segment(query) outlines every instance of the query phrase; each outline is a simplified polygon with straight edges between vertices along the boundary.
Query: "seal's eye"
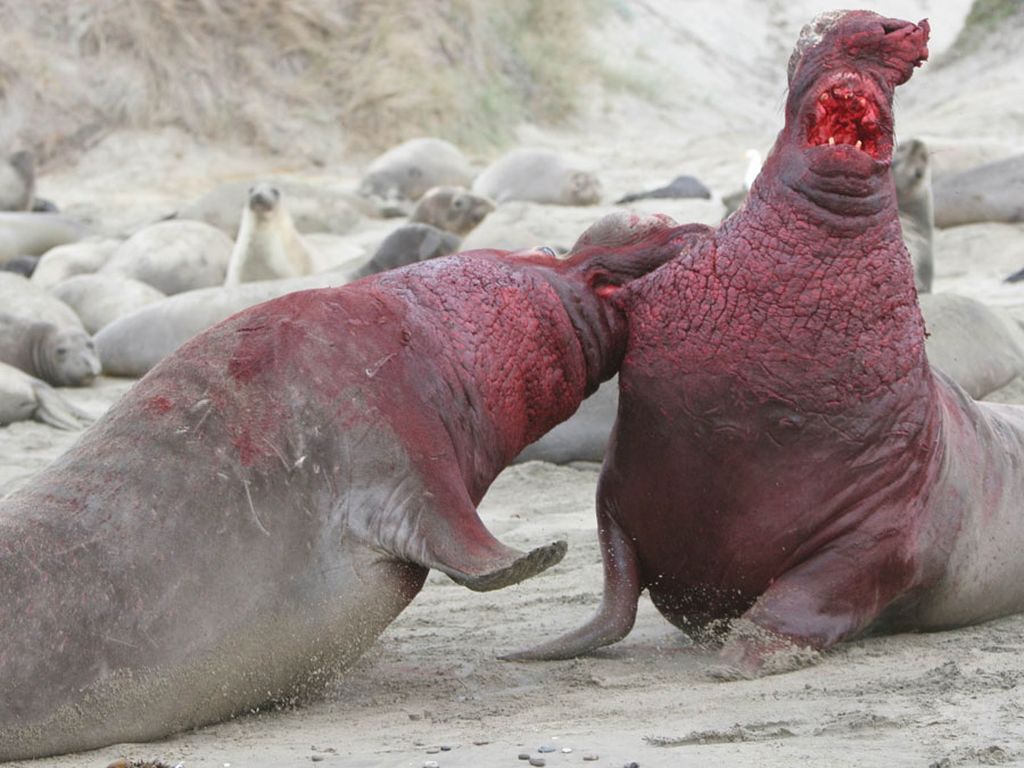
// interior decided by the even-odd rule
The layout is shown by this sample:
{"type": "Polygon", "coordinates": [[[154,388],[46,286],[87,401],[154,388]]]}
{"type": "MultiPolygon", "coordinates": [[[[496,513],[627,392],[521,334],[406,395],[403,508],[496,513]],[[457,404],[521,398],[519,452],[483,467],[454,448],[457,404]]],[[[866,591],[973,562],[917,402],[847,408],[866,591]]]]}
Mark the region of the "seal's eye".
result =
{"type": "Polygon", "coordinates": [[[456,210],[460,210],[465,207],[465,200],[460,197],[454,200],[452,204],[456,210]]]}
{"type": "Polygon", "coordinates": [[[58,357],[65,357],[68,351],[67,348],[63,347],[59,347],[56,351],[58,357]]]}

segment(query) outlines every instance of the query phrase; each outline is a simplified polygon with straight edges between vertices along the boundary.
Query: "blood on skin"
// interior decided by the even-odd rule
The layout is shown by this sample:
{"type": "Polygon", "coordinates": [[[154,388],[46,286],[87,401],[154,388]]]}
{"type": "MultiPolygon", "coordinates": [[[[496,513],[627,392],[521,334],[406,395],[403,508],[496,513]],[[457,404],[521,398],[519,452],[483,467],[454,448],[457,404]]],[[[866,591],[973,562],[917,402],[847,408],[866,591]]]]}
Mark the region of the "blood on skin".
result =
{"type": "Polygon", "coordinates": [[[837,84],[825,90],[819,95],[814,113],[809,117],[808,136],[808,145],[815,146],[827,144],[843,144],[856,146],[878,160],[879,154],[879,140],[881,136],[879,125],[879,108],[872,97],[847,85],[837,84]]]}

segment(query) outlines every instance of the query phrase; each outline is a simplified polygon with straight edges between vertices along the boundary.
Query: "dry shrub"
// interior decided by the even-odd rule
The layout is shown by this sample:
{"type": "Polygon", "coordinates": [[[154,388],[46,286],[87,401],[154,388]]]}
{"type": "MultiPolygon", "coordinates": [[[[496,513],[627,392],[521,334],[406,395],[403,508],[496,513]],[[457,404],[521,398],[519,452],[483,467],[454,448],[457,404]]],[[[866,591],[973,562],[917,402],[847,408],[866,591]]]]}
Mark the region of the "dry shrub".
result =
{"type": "Polygon", "coordinates": [[[580,83],[595,70],[588,55],[586,29],[601,0],[303,0],[31,0],[0,0],[0,143],[35,147],[44,157],[82,146],[116,128],[156,128],[172,125],[209,139],[229,138],[274,149],[336,144],[341,137],[353,149],[375,150],[417,135],[440,135],[473,149],[505,142],[516,122],[525,119],[554,123],[572,113],[580,83]]]}

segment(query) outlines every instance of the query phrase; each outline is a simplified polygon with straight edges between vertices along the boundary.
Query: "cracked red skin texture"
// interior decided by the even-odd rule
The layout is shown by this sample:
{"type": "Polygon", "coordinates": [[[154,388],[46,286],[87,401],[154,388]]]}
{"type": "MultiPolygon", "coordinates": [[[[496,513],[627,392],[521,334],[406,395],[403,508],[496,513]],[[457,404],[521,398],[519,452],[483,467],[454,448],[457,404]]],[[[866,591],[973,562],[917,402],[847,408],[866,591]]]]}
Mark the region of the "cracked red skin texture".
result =
{"type": "Polygon", "coordinates": [[[911,262],[902,242],[889,163],[892,145],[891,94],[927,56],[927,21],[917,25],[852,11],[803,56],[792,75],[785,125],[746,203],[709,238],[621,293],[630,321],[629,342],[620,375],[620,407],[598,491],[598,520],[605,564],[605,597],[596,617],[576,631],[512,658],[564,658],[616,641],[631,629],[639,594],[644,587],[667,619],[696,634],[741,616],[723,650],[723,659],[746,675],[762,673],[774,652],[795,646],[823,649],[870,629],[950,625],[996,615],[939,609],[925,622],[922,600],[936,590],[961,533],[964,498],[976,492],[980,502],[1005,500],[978,478],[979,467],[1021,451],[1021,436],[1006,438],[955,386],[932,374],[925,355],[923,322],[916,300],[911,262]],[[839,115],[837,146],[829,147],[817,96],[838,84],[870,97],[873,124],[859,134],[839,115]]]}
{"type": "MultiPolygon", "coordinates": [[[[291,675],[248,684],[244,676],[230,701],[205,671],[195,671],[187,690],[134,699],[97,695],[116,709],[101,721],[38,726],[63,705],[77,706],[112,671],[139,675],[182,668],[255,630],[281,631],[345,597],[350,584],[335,577],[352,546],[360,546],[359,582],[366,593],[396,612],[417,594],[432,566],[475,588],[495,588],[478,580],[529,558],[495,540],[476,515],[475,507],[496,475],[530,442],[573,413],[584,397],[617,371],[625,345],[626,319],[613,298],[620,286],[662,264],[709,230],[697,225],[676,227],[665,217],[625,217],[604,238],[582,239],[566,261],[535,252],[479,251],[436,260],[364,279],[344,287],[294,293],[239,313],[187,343],[147,375],[58,461],[0,504],[0,672],[6,692],[0,704],[0,760],[83,749],[117,741],[146,739],[260,705],[269,691],[291,691],[291,675]],[[147,720],[148,705],[209,700],[218,706],[202,715],[158,710],[147,720]]],[[[243,668],[275,671],[284,649],[269,642],[243,668]]],[[[389,620],[351,616],[360,644],[369,643],[389,620]]],[[[316,631],[326,639],[340,630],[327,623],[316,631]]]]}

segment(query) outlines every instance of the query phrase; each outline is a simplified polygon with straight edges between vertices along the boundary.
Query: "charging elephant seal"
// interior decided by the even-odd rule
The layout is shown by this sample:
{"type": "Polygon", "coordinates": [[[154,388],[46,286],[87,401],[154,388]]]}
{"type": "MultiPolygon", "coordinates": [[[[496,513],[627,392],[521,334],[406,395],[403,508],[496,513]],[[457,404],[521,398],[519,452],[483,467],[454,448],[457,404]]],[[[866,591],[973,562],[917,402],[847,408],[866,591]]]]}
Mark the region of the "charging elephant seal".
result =
{"type": "Polygon", "coordinates": [[[475,509],[494,478],[526,444],[571,414],[585,396],[616,371],[625,341],[625,318],[613,298],[622,285],[660,265],[705,228],[672,226],[664,217],[621,217],[616,236],[600,243],[585,242],[565,261],[539,253],[480,252],[449,257],[374,276],[344,287],[293,293],[235,315],[187,344],[137,384],[63,456],[0,504],[0,675],[0,760],[29,758],[159,737],[270,703],[314,694],[365,649],[420,590],[430,567],[477,591],[500,588],[538,573],[562,559],[566,544],[557,541],[524,554],[494,539],[475,509]]]}
{"type": "Polygon", "coordinates": [[[619,416],[599,483],[598,514],[605,568],[604,596],[597,614],[583,627],[512,658],[571,657],[616,641],[630,631],[643,588],[666,619],[698,635],[728,629],[720,656],[729,675],[756,676],[807,663],[820,651],[869,631],[935,630],[967,625],[1024,610],[1024,472],[1024,407],[976,402],[929,363],[909,255],[903,243],[890,165],[894,141],[893,92],[927,56],[928,27],[861,11],[826,14],[805,28],[792,59],[784,126],[744,205],[698,246],[620,292],[630,326],[620,378],[619,416]]]}

